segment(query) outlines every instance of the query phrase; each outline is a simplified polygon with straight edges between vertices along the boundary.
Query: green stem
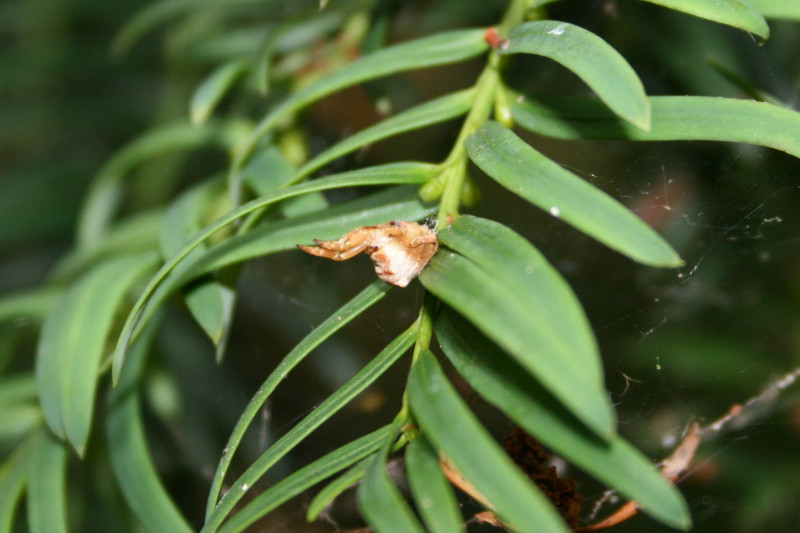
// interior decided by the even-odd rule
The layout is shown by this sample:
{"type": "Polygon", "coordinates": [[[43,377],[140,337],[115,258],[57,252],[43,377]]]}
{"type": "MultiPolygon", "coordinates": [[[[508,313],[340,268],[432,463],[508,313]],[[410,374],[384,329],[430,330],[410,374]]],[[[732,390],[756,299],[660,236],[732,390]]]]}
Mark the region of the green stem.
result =
{"type": "Polygon", "coordinates": [[[526,13],[531,7],[535,3],[530,0],[512,0],[501,21],[497,28],[498,35],[502,38],[507,37],[508,33],[517,25],[524,21],[526,13]]]}
{"type": "MultiPolygon", "coordinates": [[[[449,217],[458,215],[462,189],[465,178],[468,159],[464,146],[464,141],[489,119],[498,94],[501,89],[499,65],[500,61],[499,54],[494,50],[490,53],[487,64],[475,85],[475,103],[463,124],[458,137],[451,152],[441,165],[445,183],[436,220],[441,224],[446,225],[449,217]]],[[[529,4],[529,0],[512,0],[501,22],[497,27],[498,34],[504,38],[512,28],[522,22],[529,4]]]]}
{"type": "Polygon", "coordinates": [[[414,350],[412,358],[412,364],[416,361],[419,354],[424,350],[429,349],[433,331],[433,317],[436,301],[429,293],[426,293],[425,300],[419,314],[417,321],[418,325],[414,350]]]}
{"type": "Polygon", "coordinates": [[[440,202],[437,218],[440,224],[446,225],[448,217],[458,214],[463,184],[466,175],[467,157],[463,142],[482,125],[489,118],[494,102],[499,82],[499,74],[496,68],[492,65],[492,59],[484,70],[476,84],[476,97],[475,104],[465,120],[452,151],[442,165],[442,172],[446,177],[446,181],[440,202]]]}
{"type": "MultiPolygon", "coordinates": [[[[422,351],[429,349],[431,340],[433,333],[433,318],[437,301],[430,293],[426,293],[425,300],[419,313],[417,320],[416,338],[411,365],[415,364],[422,351]]],[[[396,418],[404,421],[405,428],[403,429],[401,441],[412,441],[416,433],[415,424],[413,417],[410,410],[407,393],[404,393],[402,400],[402,406],[396,418]]]]}

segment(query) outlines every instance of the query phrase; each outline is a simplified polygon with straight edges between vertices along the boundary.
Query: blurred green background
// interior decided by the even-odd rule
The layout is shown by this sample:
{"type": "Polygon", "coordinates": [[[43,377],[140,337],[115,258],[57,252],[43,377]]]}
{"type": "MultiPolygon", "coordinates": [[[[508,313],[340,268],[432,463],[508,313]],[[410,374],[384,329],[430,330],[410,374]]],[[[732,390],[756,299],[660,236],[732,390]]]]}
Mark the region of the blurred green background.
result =
{"type": "MultiPolygon", "coordinates": [[[[621,200],[665,236],[688,263],[676,272],[637,266],[501,190],[472,169],[484,200],[475,213],[505,222],[537,245],[573,285],[596,331],[606,363],[607,386],[618,410],[621,433],[654,458],[666,457],[690,422],[710,423],[800,365],[800,160],[765,148],[714,143],[567,142],[527,136],[537,148],[621,200]]],[[[76,217],[91,177],[116,150],[149,127],[185,117],[192,89],[223,59],[235,56],[247,34],[277,19],[316,13],[316,2],[304,1],[290,7],[271,1],[181,17],[138,42],[125,54],[111,54],[111,39],[145,2],[12,1],[0,8],[0,294],[37,285],[73,244],[76,217]],[[198,46],[197,32],[210,36],[198,46]]],[[[372,278],[367,260],[345,269],[334,263],[301,261],[294,252],[247,264],[240,280],[235,326],[224,365],[216,367],[208,340],[176,306],[158,340],[160,354],[148,379],[151,444],[167,485],[192,524],[199,525],[210,477],[226,438],[244,404],[279,358],[317,323],[372,278]]],[[[694,94],[749,98],[762,90],[796,109],[800,98],[800,28],[797,23],[771,21],[772,37],[763,45],[742,32],[635,2],[567,1],[550,4],[552,18],[573,22],[601,35],[633,64],[650,94],[694,94]]],[[[795,531],[800,520],[800,388],[789,386],[776,397],[756,402],[755,415],[702,444],[690,477],[681,483],[695,519],[695,531],[795,531]]],[[[288,380],[264,414],[262,435],[252,435],[240,465],[342,382],[412,320],[423,294],[417,283],[406,291],[395,291],[374,310],[354,322],[288,380]]],[[[304,116],[309,151],[314,152],[377,119],[371,101],[382,97],[399,109],[472,82],[479,66],[468,64],[398,76],[322,101],[304,116]]],[[[137,170],[124,208],[129,212],[166,203],[183,187],[224,169],[227,161],[218,150],[161,157],[137,170]]],[[[505,3],[449,1],[383,2],[392,41],[449,28],[494,24],[505,3]]],[[[105,465],[73,460],[70,469],[70,516],[78,531],[108,531],[109,525],[130,521],[105,465]]],[[[397,407],[405,369],[399,367],[349,409],[334,428],[326,426],[294,454],[298,465],[386,419],[397,407]]],[[[344,166],[408,158],[441,161],[458,130],[458,123],[431,128],[430,135],[405,135],[335,164],[344,166]]],[[[545,59],[527,58],[516,63],[511,84],[520,89],[569,94],[587,94],[578,79],[545,59]]],[[[31,365],[35,343],[34,328],[22,320],[0,330],[0,341],[22,357],[0,359],[5,374],[31,365]]],[[[299,501],[254,531],[330,531],[331,524],[306,525],[299,501]]],[[[485,405],[474,406],[500,439],[511,426],[485,405]]],[[[580,482],[586,514],[604,489],[574,472],[580,482]]],[[[618,531],[660,531],[659,526],[639,516],[618,531]]],[[[338,519],[349,527],[346,501],[338,519]]],[[[280,464],[273,479],[295,466],[280,464]]]]}

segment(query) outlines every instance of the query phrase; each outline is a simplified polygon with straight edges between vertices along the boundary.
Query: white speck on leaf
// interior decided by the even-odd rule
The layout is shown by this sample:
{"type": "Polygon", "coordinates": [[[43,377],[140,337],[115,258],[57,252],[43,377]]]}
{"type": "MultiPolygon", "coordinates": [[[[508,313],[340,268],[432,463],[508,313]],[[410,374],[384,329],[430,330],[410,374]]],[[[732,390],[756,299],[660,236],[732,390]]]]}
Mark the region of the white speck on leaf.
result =
{"type": "Polygon", "coordinates": [[[565,24],[561,24],[547,32],[550,35],[559,36],[563,34],[565,30],[566,26],[565,24]]]}
{"type": "Polygon", "coordinates": [[[552,206],[551,208],[550,206],[549,212],[553,217],[558,218],[560,215],[560,209],[556,206],[552,206]]]}

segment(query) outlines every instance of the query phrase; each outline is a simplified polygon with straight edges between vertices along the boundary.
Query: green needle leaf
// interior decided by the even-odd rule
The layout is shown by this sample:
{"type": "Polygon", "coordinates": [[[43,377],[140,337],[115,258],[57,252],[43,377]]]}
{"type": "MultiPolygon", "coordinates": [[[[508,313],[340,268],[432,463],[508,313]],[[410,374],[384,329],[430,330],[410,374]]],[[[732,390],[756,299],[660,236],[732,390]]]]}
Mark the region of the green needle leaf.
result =
{"type": "Polygon", "coordinates": [[[168,0],[149,4],[135,15],[119,31],[112,42],[112,50],[118,54],[126,53],[136,42],[149,32],[161,25],[185,15],[197,12],[201,9],[223,9],[227,10],[251,7],[253,10],[262,8],[263,4],[260,0],[216,0],[210,4],[207,0],[168,0]]]}
{"type": "Polygon", "coordinates": [[[63,258],[54,268],[49,277],[49,281],[53,283],[62,283],[73,280],[88,270],[94,265],[109,257],[148,251],[158,249],[158,236],[163,213],[160,209],[138,212],[118,221],[103,234],[101,239],[92,246],[74,249],[63,258]]]}
{"type": "Polygon", "coordinates": [[[35,289],[18,291],[3,295],[0,299],[0,324],[17,318],[32,319],[36,321],[40,321],[54,308],[62,294],[63,290],[59,288],[40,287],[35,289]]]}
{"type": "Polygon", "coordinates": [[[249,70],[251,63],[249,59],[237,59],[224,64],[213,71],[195,90],[190,103],[190,115],[192,124],[197,126],[205,123],[211,115],[217,106],[237,80],[249,70]]]}
{"type": "Polygon", "coordinates": [[[662,267],[677,267],[684,263],[669,244],[641,219],[610,196],[538,152],[508,129],[496,122],[488,122],[466,141],[468,155],[480,168],[501,185],[540,208],[561,219],[607,246],[643,264],[662,267]]]}
{"type": "Polygon", "coordinates": [[[463,521],[453,489],[442,472],[436,452],[427,440],[424,435],[420,435],[408,444],[405,459],[408,481],[418,509],[427,528],[433,533],[455,533],[464,531],[463,521]]]}
{"type": "Polygon", "coordinates": [[[676,488],[665,480],[651,462],[626,441],[615,434],[605,441],[599,439],[581,424],[550,394],[537,382],[525,375],[524,370],[510,359],[494,344],[450,310],[446,310],[436,318],[436,336],[444,352],[464,379],[487,401],[496,406],[523,429],[564,458],[641,505],[647,514],[673,527],[687,529],[692,522],[685,502],[676,488]]]}
{"type": "Polygon", "coordinates": [[[115,475],[126,501],[146,531],[168,531],[178,533],[189,533],[193,531],[177,509],[162,485],[149,453],[141,417],[140,396],[137,391],[129,391],[117,398],[107,420],[107,428],[110,456],[115,475]]]}
{"type": "MultiPolygon", "coordinates": [[[[201,222],[213,201],[223,194],[222,181],[213,180],[191,189],[172,202],[165,212],[160,230],[160,245],[163,257],[170,257],[179,251],[184,243],[203,227],[201,222]]],[[[216,346],[220,345],[227,334],[232,320],[231,312],[235,295],[232,289],[217,281],[212,275],[206,279],[200,280],[185,291],[185,301],[194,318],[216,346]]],[[[205,246],[201,244],[187,258],[201,254],[205,246]]]]}
{"type": "Polygon", "coordinates": [[[475,92],[472,88],[450,94],[424,103],[407,110],[350,136],[319,154],[303,166],[292,178],[291,182],[296,182],[342,156],[370,144],[392,136],[449,120],[465,114],[471,107],[474,102],[475,92]]]}
{"type": "Polygon", "coordinates": [[[8,456],[0,469],[0,532],[7,533],[12,531],[16,509],[23,492],[29,476],[31,459],[37,435],[26,439],[8,456]]]}
{"type": "Polygon", "coordinates": [[[800,21],[800,3],[793,0],[748,0],[748,3],[758,11],[765,17],[770,18],[800,21]]]}
{"type": "Polygon", "coordinates": [[[69,440],[79,455],[83,455],[92,421],[99,366],[113,322],[115,312],[134,283],[156,264],[156,254],[130,255],[109,260],[90,271],[68,290],[45,320],[37,348],[36,376],[43,411],[49,426],[56,434],[69,440]]]}
{"type": "Polygon", "coordinates": [[[545,331],[526,301],[518,296],[516,287],[510,285],[463,256],[443,249],[433,259],[419,277],[425,287],[472,322],[483,332],[499,344],[545,386],[583,422],[602,438],[613,432],[613,414],[604,391],[595,380],[589,379],[585,370],[578,365],[576,358],[563,350],[564,346],[545,331]]]}
{"type": "Polygon", "coordinates": [[[201,533],[211,533],[216,531],[234,507],[254,484],[278,461],[288,453],[300,442],[324,422],[328,420],[345,405],[378,379],[413,344],[416,331],[416,323],[413,326],[396,338],[350,380],[330,396],[311,413],[261,455],[239,478],[230,488],[207,518],[201,533]]]}
{"type": "Polygon", "coordinates": [[[68,451],[66,445],[55,437],[46,427],[42,427],[36,436],[29,464],[27,499],[27,507],[28,521],[31,533],[64,533],[68,532],[66,509],[66,475],[68,451]]]}
{"type": "Polygon", "coordinates": [[[541,332],[543,339],[538,345],[555,347],[561,357],[574,360],[575,371],[585,374],[587,382],[603,384],[603,374],[599,350],[590,325],[575,294],[560,274],[530,242],[509,228],[497,222],[464,214],[438,233],[439,242],[468,258],[513,289],[520,300],[536,318],[531,328],[541,332]]]}
{"type": "Polygon", "coordinates": [[[211,515],[217,502],[229,465],[249,425],[272,393],[294,367],[298,364],[314,349],[340,329],[385,296],[392,286],[376,280],[319,325],[293,348],[270,374],[247,405],[229,438],[213,479],[206,508],[207,518],[211,515]]]}
{"type": "Polygon", "coordinates": [[[383,454],[377,454],[372,460],[366,471],[364,478],[358,486],[357,495],[359,509],[369,525],[378,533],[425,533],[422,527],[396,487],[390,480],[386,472],[386,460],[383,454]]]}
{"type": "Polygon", "coordinates": [[[517,97],[512,105],[512,112],[516,122],[523,127],[540,134],[563,139],[593,139],[649,141],[699,140],[737,142],[770,147],[800,158],[800,113],[768,103],[728,98],[689,96],[651,97],[653,119],[651,131],[643,132],[620,121],[600,103],[586,98],[546,97],[517,97]]]}
{"type": "Polygon", "coordinates": [[[699,17],[745,30],[766,39],[769,37],[770,31],[767,23],[759,12],[756,0],[745,1],[741,0],[642,0],[699,17]]]}
{"type": "Polygon", "coordinates": [[[485,52],[489,48],[483,39],[484,30],[471,29],[446,32],[385,48],[363,57],[315,83],[295,93],[260,122],[245,144],[238,150],[232,168],[232,173],[238,173],[262,138],[284,119],[311,103],[343,88],[403,71],[418,69],[453,63],[465,60],[485,52]]]}
{"type": "Polygon", "coordinates": [[[89,248],[98,245],[106,232],[121,200],[123,192],[122,182],[126,174],[138,165],[161,155],[173,153],[182,150],[193,150],[210,144],[224,145],[227,133],[226,129],[210,123],[202,127],[197,127],[185,122],[176,122],[145,133],[132,141],[107,161],[94,177],[85,197],[78,222],[77,239],[80,248],[89,248]]]}
{"type": "Polygon", "coordinates": [[[446,456],[460,472],[486,499],[502,520],[510,525],[512,530],[524,533],[567,533],[569,529],[548,499],[521,472],[469,410],[445,376],[432,353],[426,350],[420,354],[410,373],[407,392],[413,413],[423,432],[440,452],[446,456]]]}
{"type": "Polygon", "coordinates": [[[164,488],[149,452],[142,418],[140,393],[138,387],[143,369],[157,329],[152,327],[146,330],[131,350],[131,359],[117,386],[110,391],[108,415],[106,421],[106,432],[111,463],[117,482],[128,505],[146,531],[167,531],[179,533],[189,533],[193,531],[187,523],[164,488]]]}
{"type": "Polygon", "coordinates": [[[320,514],[325,510],[326,506],[346,490],[362,479],[367,469],[372,462],[368,459],[364,459],[351,468],[346,472],[332,481],[319,491],[309,505],[307,510],[306,519],[310,522],[319,518],[320,514]]]}
{"type": "Polygon", "coordinates": [[[254,522],[289,500],[326,478],[368,456],[378,450],[391,433],[391,427],[387,426],[343,446],[295,472],[274,485],[250,502],[229,520],[225,522],[219,532],[224,533],[232,533],[241,531],[254,522]]]}
{"type": "Polygon", "coordinates": [[[650,107],[642,84],[635,72],[625,59],[601,38],[590,32],[572,24],[549,20],[544,20],[522,24],[514,28],[509,35],[507,47],[500,47],[504,53],[524,53],[540,55],[553,59],[575,73],[617,114],[646,132],[650,127],[650,107]]]}

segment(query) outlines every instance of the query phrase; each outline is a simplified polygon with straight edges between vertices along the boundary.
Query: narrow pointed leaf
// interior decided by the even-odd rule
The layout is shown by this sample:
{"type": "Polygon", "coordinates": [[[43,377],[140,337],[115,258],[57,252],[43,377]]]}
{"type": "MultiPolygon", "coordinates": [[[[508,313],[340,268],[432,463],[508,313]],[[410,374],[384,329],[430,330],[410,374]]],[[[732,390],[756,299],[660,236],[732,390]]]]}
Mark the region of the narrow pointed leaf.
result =
{"type": "Polygon", "coordinates": [[[251,187],[257,196],[265,196],[273,193],[287,184],[296,171],[295,167],[289,162],[279,148],[273,144],[269,144],[255,154],[249,161],[242,173],[244,182],[251,187]]]}
{"type": "Polygon", "coordinates": [[[452,119],[465,114],[471,107],[474,102],[475,91],[471,89],[456,92],[416,106],[366,129],[352,135],[321,153],[303,166],[292,179],[294,181],[306,176],[348,153],[352,152],[367,145],[389,137],[452,119]]]}
{"type": "Polygon", "coordinates": [[[172,202],[164,214],[159,233],[159,245],[163,256],[167,258],[173,255],[181,249],[186,240],[197,232],[202,226],[202,221],[206,213],[211,207],[215,200],[224,194],[224,184],[219,180],[210,180],[190,189],[172,202]]]}
{"type": "MultiPolygon", "coordinates": [[[[296,168],[288,161],[277,147],[270,145],[252,158],[242,173],[244,182],[254,189],[258,196],[263,196],[290,185],[304,180],[306,176],[298,176],[296,168]]],[[[282,201],[277,208],[287,218],[293,218],[326,208],[329,203],[322,192],[316,191],[282,201]]],[[[240,227],[239,234],[248,230],[252,225],[245,222],[240,227]]],[[[261,217],[260,213],[256,212],[250,215],[261,217]]]]}
{"type": "Polygon", "coordinates": [[[78,222],[77,237],[79,246],[90,248],[97,245],[108,229],[122,198],[123,190],[122,182],[127,173],[137,165],[161,155],[181,150],[191,150],[210,144],[222,144],[226,131],[210,123],[199,128],[184,122],[172,123],[148,132],[135,139],[114,155],[96,174],[85,197],[78,222]]]}
{"type": "MultiPolygon", "coordinates": [[[[0,448],[7,450],[16,445],[17,451],[10,457],[3,457],[11,463],[13,458],[24,449],[30,449],[30,438],[24,438],[28,435],[35,434],[35,428],[40,427],[43,421],[42,411],[38,401],[36,381],[32,372],[25,372],[12,374],[6,377],[0,376],[0,448]]],[[[0,511],[0,525],[3,523],[3,513],[0,511]]],[[[2,486],[3,473],[0,473],[0,486],[2,486]]],[[[0,496],[0,509],[5,504],[0,496]]],[[[8,492],[9,497],[13,497],[13,492],[8,492]]],[[[4,491],[0,489],[0,495],[4,495],[4,491]]],[[[0,532],[5,531],[0,527],[0,532]]]]}
{"type": "Polygon", "coordinates": [[[53,309],[63,293],[63,289],[55,288],[40,287],[32,290],[25,290],[14,293],[4,294],[0,301],[0,324],[15,319],[24,319],[40,321],[53,309]]]}
{"type": "Polygon", "coordinates": [[[55,267],[49,277],[49,281],[58,284],[74,280],[94,265],[105,259],[126,254],[134,254],[158,249],[158,236],[164,211],[158,209],[154,210],[140,211],[120,220],[110,227],[94,245],[75,249],[65,256],[55,267]]]}
{"type": "Polygon", "coordinates": [[[357,491],[358,506],[363,517],[376,533],[424,533],[424,530],[403,498],[399,491],[389,479],[386,473],[386,460],[380,453],[372,459],[363,479],[359,485],[357,491]]]}
{"type": "Polygon", "coordinates": [[[201,533],[216,532],[222,522],[246,493],[275,463],[286,455],[299,443],[324,422],[328,420],[345,405],[378,379],[414,343],[415,325],[396,338],[371,361],[354,376],[268,449],[238,478],[207,518],[201,533]]]}
{"type": "Polygon", "coordinates": [[[679,256],[666,241],[641,219],[610,196],[538,152],[508,129],[496,122],[488,122],[466,141],[466,147],[470,157],[480,168],[501,185],[540,208],[556,216],[607,246],[643,264],[662,267],[676,267],[683,264],[679,256]]]}
{"type": "Polygon", "coordinates": [[[648,2],[679,11],[695,16],[748,31],[765,39],[769,37],[769,27],[761,14],[758,10],[756,1],[734,0],[642,0],[648,2]]]}
{"type": "MultiPolygon", "coordinates": [[[[252,201],[230,212],[197,233],[168,261],[160,269],[147,285],[128,316],[117,343],[112,369],[115,382],[118,377],[128,344],[134,336],[134,329],[140,330],[139,319],[143,314],[148,318],[152,313],[152,309],[144,313],[144,308],[156,290],[173,270],[196,248],[214,233],[236,221],[264,207],[280,201],[307,193],[352,186],[384,185],[400,183],[423,183],[436,173],[436,166],[419,163],[398,163],[354,171],[327,177],[280,190],[252,201]]],[[[316,238],[326,238],[319,234],[316,238]]],[[[406,216],[406,220],[415,218],[406,216]]],[[[335,227],[335,222],[328,226],[335,227]]]]}
{"type": "Polygon", "coordinates": [[[146,532],[167,531],[181,533],[189,533],[194,530],[189,526],[164,488],[149,452],[142,418],[140,394],[137,386],[156,328],[150,328],[134,346],[131,352],[131,363],[126,368],[118,385],[110,391],[108,415],[106,421],[106,433],[110,458],[115,477],[125,501],[146,532]]]}
{"type": "MultiPolygon", "coordinates": [[[[257,195],[263,196],[290,185],[304,180],[307,176],[298,175],[297,169],[290,163],[279,149],[273,145],[269,145],[252,157],[243,171],[243,181],[255,190],[257,195]]],[[[327,207],[328,203],[323,193],[317,191],[282,201],[278,208],[288,219],[327,207]]]]}
{"type": "MultiPolygon", "coordinates": [[[[316,239],[324,240],[338,238],[358,226],[378,224],[390,220],[419,220],[431,214],[431,209],[416,198],[416,186],[389,190],[343,204],[330,207],[321,212],[314,212],[305,216],[263,225],[244,234],[238,235],[210,248],[195,260],[187,262],[181,269],[179,279],[183,282],[221,267],[253,258],[276,252],[296,249],[297,244],[309,243],[316,239]]],[[[168,279],[165,286],[173,281],[168,279]]]]}
{"type": "Polygon", "coordinates": [[[139,392],[131,392],[116,402],[108,417],[107,426],[110,456],[115,475],[127,503],[146,531],[167,531],[179,533],[193,531],[179,512],[164,489],[148,451],[141,414],[139,392]]]}
{"type": "Polygon", "coordinates": [[[426,350],[422,352],[411,370],[407,391],[412,411],[422,430],[438,451],[446,456],[464,476],[486,499],[502,520],[508,524],[512,530],[524,533],[566,533],[570,530],[550,502],[519,469],[469,410],[445,376],[432,353],[426,350]]]}
{"type": "Polygon", "coordinates": [[[271,394],[286,377],[291,370],[295,367],[312,351],[324,341],[386,295],[391,286],[376,280],[325,320],[295,346],[274,369],[255,394],[243,411],[225,447],[225,453],[221,458],[213,479],[206,508],[206,517],[210,516],[216,504],[230,463],[246,431],[271,394]]]}
{"type": "Polygon", "coordinates": [[[435,295],[468,319],[485,334],[498,343],[584,423],[601,437],[612,434],[614,423],[613,414],[605,393],[596,378],[590,377],[577,359],[564,350],[566,345],[554,338],[531,310],[529,303],[514,286],[459,254],[443,249],[433,259],[420,276],[421,283],[435,295]]]}
{"type": "Polygon", "coordinates": [[[329,483],[322,489],[318,492],[309,505],[307,510],[306,519],[310,522],[316,520],[329,504],[345,491],[363,478],[364,474],[371,463],[368,458],[358,463],[343,474],[329,483]]]}
{"type": "Polygon", "coordinates": [[[18,504],[23,494],[30,470],[30,464],[35,438],[28,438],[17,446],[15,450],[8,456],[0,469],[0,532],[5,533],[11,532],[18,504]]]}
{"type": "MultiPolygon", "coordinates": [[[[160,243],[163,257],[169,258],[180,250],[184,243],[202,228],[202,220],[210,205],[222,192],[221,182],[212,181],[201,185],[185,193],[172,203],[165,213],[160,231],[160,243]]],[[[231,289],[210,276],[206,279],[200,280],[185,291],[185,301],[192,315],[216,346],[220,345],[231,324],[231,312],[235,295],[231,289]]],[[[205,247],[202,243],[187,259],[202,252],[205,247]]]]}
{"type": "Polygon", "coordinates": [[[539,330],[549,339],[541,344],[555,346],[560,357],[574,360],[576,372],[584,373],[588,382],[594,381],[602,389],[603,375],[600,354],[590,325],[576,296],[560,274],[530,242],[509,228],[497,222],[464,214],[438,233],[439,242],[460,253],[512,287],[532,315],[536,316],[535,324],[530,328],[539,330]]]}
{"type": "Polygon", "coordinates": [[[33,402],[21,402],[8,405],[0,405],[0,443],[12,443],[17,441],[31,432],[31,430],[40,425],[42,421],[42,414],[41,409],[37,403],[33,402]]]}
{"type": "Polygon", "coordinates": [[[241,531],[279,506],[302,493],[326,478],[363,459],[378,450],[389,435],[391,428],[387,426],[341,447],[286,477],[255,498],[229,520],[225,522],[219,531],[223,533],[232,533],[241,531]]]}
{"type": "Polygon", "coordinates": [[[284,119],[311,103],[325,96],[344,88],[399,72],[459,62],[476,56],[486,51],[488,47],[483,38],[484,30],[478,29],[445,32],[389,47],[365,56],[350,64],[339,69],[329,76],[295,93],[260,122],[248,140],[238,151],[232,169],[232,173],[238,173],[262,138],[284,119]]]}
{"type": "Polygon", "coordinates": [[[199,282],[190,288],[185,297],[185,301],[193,316],[197,322],[209,336],[215,346],[224,345],[224,341],[231,326],[232,314],[236,293],[233,289],[213,279],[207,279],[199,282]]]}
{"type": "Polygon", "coordinates": [[[456,533],[464,531],[463,521],[453,489],[442,472],[436,452],[427,440],[424,435],[420,435],[408,444],[405,458],[406,470],[411,490],[419,512],[428,530],[432,533],[456,533]]]}
{"type": "Polygon", "coordinates": [[[746,143],[773,148],[800,158],[800,113],[768,103],[728,98],[689,96],[650,97],[653,113],[652,129],[648,132],[643,132],[620,121],[598,102],[583,98],[547,97],[517,98],[512,106],[513,117],[519,125],[542,135],[565,139],[596,139],[646,141],[702,140],[746,143]]]}
{"type": "Polygon", "coordinates": [[[207,0],[168,0],[149,4],[135,15],[119,31],[112,42],[112,48],[116,54],[127,53],[131,46],[148,33],[157,27],[177,18],[197,11],[203,8],[221,9],[244,8],[250,6],[256,9],[262,9],[263,3],[257,0],[217,0],[209,4],[207,0]]]}
{"type": "Polygon", "coordinates": [[[104,351],[106,340],[113,325],[114,314],[132,285],[156,263],[155,253],[115,258],[103,263],[85,275],[65,293],[44,323],[37,348],[36,376],[42,407],[49,426],[57,434],[68,439],[78,453],[82,455],[89,435],[92,419],[99,364],[104,351]]]}
{"type": "Polygon", "coordinates": [[[673,527],[685,529],[690,525],[690,516],[685,502],[677,489],[666,481],[651,462],[621,437],[613,435],[605,442],[586,430],[558,401],[535,381],[525,376],[522,368],[510,359],[494,344],[451,311],[445,310],[436,320],[436,336],[443,350],[461,376],[487,401],[496,406],[523,429],[571,463],[587,472],[628,498],[636,500],[650,516],[673,527]]]}
{"type": "Polygon", "coordinates": [[[131,393],[115,405],[108,418],[108,435],[111,458],[116,476],[126,500],[134,513],[147,531],[156,531],[191,532],[192,530],[174,506],[161,483],[148,452],[141,418],[139,393],[131,393]]]}
{"type": "Polygon", "coordinates": [[[606,105],[621,117],[645,131],[650,128],[650,107],[642,83],[632,68],[622,56],[602,39],[589,31],[568,23],[548,20],[523,23],[514,28],[509,35],[507,47],[503,46],[501,50],[506,53],[524,53],[540,55],[555,60],[580,77],[599,97],[606,105]]]}
{"type": "Polygon", "coordinates": [[[746,1],[765,17],[770,18],[791,20],[800,21],[800,3],[795,0],[748,0],[746,1]]]}
{"type": "Polygon", "coordinates": [[[27,372],[20,374],[15,374],[0,378],[0,405],[8,405],[16,403],[25,403],[37,400],[37,389],[35,377],[32,373],[27,372]]]}
{"type": "Polygon", "coordinates": [[[27,508],[28,522],[31,533],[64,533],[68,532],[66,509],[66,473],[68,452],[65,443],[57,439],[47,428],[43,427],[36,438],[29,465],[27,497],[27,508]]]}
{"type": "Polygon", "coordinates": [[[190,115],[193,125],[203,125],[211,115],[218,104],[225,96],[237,80],[250,69],[250,60],[237,59],[221,65],[205,78],[195,90],[190,101],[190,115]]]}

